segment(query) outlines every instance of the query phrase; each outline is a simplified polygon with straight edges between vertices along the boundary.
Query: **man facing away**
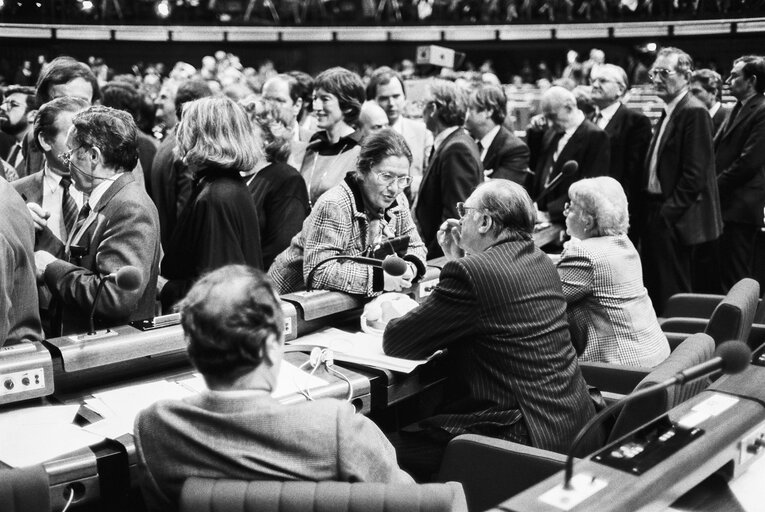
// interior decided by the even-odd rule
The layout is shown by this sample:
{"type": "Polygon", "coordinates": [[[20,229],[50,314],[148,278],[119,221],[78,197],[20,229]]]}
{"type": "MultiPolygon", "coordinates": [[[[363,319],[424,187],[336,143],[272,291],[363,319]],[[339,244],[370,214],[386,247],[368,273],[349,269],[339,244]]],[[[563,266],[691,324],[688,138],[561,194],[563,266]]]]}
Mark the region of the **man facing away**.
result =
{"type": "Polygon", "coordinates": [[[438,286],[422,305],[388,324],[383,335],[383,349],[387,355],[416,359],[427,357],[439,349],[448,348],[448,360],[451,365],[445,401],[438,406],[436,415],[392,437],[403,468],[424,479],[436,471],[446,445],[451,438],[464,433],[476,433],[564,453],[582,426],[594,415],[594,409],[579,367],[566,320],[566,303],[557,271],[548,256],[536,247],[532,238],[535,216],[533,203],[523,187],[508,180],[492,180],[480,185],[458,208],[460,219],[449,219],[440,226],[437,239],[449,261],[442,269],[438,286]]]}

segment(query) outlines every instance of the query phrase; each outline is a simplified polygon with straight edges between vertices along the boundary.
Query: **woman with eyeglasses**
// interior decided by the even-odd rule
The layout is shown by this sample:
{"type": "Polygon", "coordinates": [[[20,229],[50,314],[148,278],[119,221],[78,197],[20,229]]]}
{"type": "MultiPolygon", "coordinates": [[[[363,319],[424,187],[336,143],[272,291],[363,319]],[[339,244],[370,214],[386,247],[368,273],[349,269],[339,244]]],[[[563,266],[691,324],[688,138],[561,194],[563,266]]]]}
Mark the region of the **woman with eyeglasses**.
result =
{"type": "Polygon", "coordinates": [[[345,177],[340,184],[326,192],[318,201],[303,225],[302,231],[294,237],[289,248],[278,256],[268,272],[279,293],[289,293],[307,288],[336,290],[367,296],[374,296],[384,291],[397,291],[408,287],[425,273],[426,250],[414,224],[404,190],[411,182],[410,169],[412,158],[408,145],[401,135],[390,129],[383,129],[368,136],[363,140],[355,171],[345,177]],[[368,256],[392,240],[404,236],[409,236],[408,248],[404,257],[407,264],[406,272],[400,276],[390,275],[382,269],[354,261],[330,259],[339,256],[368,256]]]}
{"type": "Polygon", "coordinates": [[[570,201],[565,207],[567,232],[572,238],[566,244],[557,267],[567,302],[567,311],[572,340],[581,360],[595,361],[634,366],[653,367],[666,359],[670,351],[667,339],[662,331],[643,282],[640,256],[627,236],[629,221],[627,198],[620,183],[609,176],[577,180],[568,190],[570,201]]]}
{"type": "Polygon", "coordinates": [[[165,249],[165,254],[161,264],[161,281],[158,286],[163,309],[167,310],[183,298],[193,282],[202,274],[228,264],[244,264],[263,269],[258,217],[256,209],[241,173],[248,173],[256,167],[261,156],[262,142],[254,132],[244,108],[227,98],[206,97],[184,104],[182,117],[176,128],[177,153],[193,175],[192,191],[165,249]]]}
{"type": "Polygon", "coordinates": [[[358,75],[342,67],[335,67],[326,70],[319,74],[314,81],[313,108],[313,115],[317,120],[318,131],[310,138],[300,171],[307,184],[311,204],[315,204],[322,194],[342,181],[347,173],[353,171],[359,152],[359,136],[357,125],[361,107],[365,100],[365,92],[363,83],[358,75]]]}

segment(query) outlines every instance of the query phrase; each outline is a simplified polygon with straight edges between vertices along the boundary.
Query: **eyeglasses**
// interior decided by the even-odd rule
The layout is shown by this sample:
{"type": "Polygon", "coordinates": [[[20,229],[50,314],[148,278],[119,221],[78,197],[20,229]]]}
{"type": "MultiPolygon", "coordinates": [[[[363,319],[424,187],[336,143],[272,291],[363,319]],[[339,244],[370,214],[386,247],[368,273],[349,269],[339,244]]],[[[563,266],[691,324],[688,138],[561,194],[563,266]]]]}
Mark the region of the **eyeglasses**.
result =
{"type": "Polygon", "coordinates": [[[72,155],[77,151],[85,146],[84,144],[73,149],[63,152],[58,155],[61,160],[68,166],[70,165],[74,165],[72,161],[72,155]]]}
{"type": "Polygon", "coordinates": [[[401,188],[405,188],[411,184],[412,180],[411,176],[397,176],[387,172],[374,172],[378,182],[386,186],[390,186],[394,182],[401,188]]]}
{"type": "Polygon", "coordinates": [[[669,76],[677,74],[677,71],[673,70],[670,70],[666,68],[653,68],[648,72],[649,80],[653,80],[658,77],[659,77],[663,80],[667,79],[669,76]]]}
{"type": "Polygon", "coordinates": [[[460,219],[464,217],[466,214],[468,210],[479,210],[479,208],[475,207],[467,207],[464,202],[458,202],[456,205],[456,209],[460,219]]]}

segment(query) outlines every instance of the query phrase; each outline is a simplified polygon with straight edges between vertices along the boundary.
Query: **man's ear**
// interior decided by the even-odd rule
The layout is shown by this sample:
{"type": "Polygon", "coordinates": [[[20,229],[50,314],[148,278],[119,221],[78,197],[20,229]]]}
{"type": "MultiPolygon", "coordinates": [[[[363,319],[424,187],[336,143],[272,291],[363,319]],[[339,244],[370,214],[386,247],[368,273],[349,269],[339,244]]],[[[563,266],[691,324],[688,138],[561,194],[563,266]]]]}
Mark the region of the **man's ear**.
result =
{"type": "Polygon", "coordinates": [[[42,133],[41,133],[37,135],[37,140],[40,146],[44,152],[48,152],[52,150],[52,146],[46,142],[44,138],[42,133]]]}
{"type": "Polygon", "coordinates": [[[30,125],[33,125],[38,111],[35,108],[34,110],[30,110],[26,113],[26,117],[27,121],[30,125]]]}
{"type": "Polygon", "coordinates": [[[488,214],[481,213],[481,220],[478,226],[478,230],[480,234],[484,235],[490,232],[493,226],[493,220],[488,214]]]}
{"type": "Polygon", "coordinates": [[[99,161],[103,164],[103,156],[100,148],[94,146],[90,148],[89,149],[88,154],[93,164],[97,164],[99,161]]]}
{"type": "Polygon", "coordinates": [[[265,341],[263,349],[263,359],[272,367],[277,361],[281,359],[281,355],[283,350],[283,339],[272,334],[265,341]]]}

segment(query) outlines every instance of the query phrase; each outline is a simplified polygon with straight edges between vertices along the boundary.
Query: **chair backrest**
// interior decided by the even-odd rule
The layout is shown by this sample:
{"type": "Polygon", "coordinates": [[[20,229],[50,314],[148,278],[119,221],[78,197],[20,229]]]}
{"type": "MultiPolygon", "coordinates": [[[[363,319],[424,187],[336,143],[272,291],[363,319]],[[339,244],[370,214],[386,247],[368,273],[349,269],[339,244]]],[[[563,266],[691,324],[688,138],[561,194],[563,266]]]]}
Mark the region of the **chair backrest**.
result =
{"type": "Polygon", "coordinates": [[[301,512],[308,510],[343,510],[349,512],[364,512],[372,510],[383,512],[468,512],[462,485],[456,482],[440,484],[402,484],[293,481],[244,481],[193,477],[186,480],[182,489],[180,503],[180,512],[301,512]]]}
{"type": "Polygon", "coordinates": [[[49,478],[42,464],[25,468],[9,469],[0,470],[0,509],[4,512],[21,512],[44,511],[50,510],[50,499],[49,478]]]}
{"type": "MultiPolygon", "coordinates": [[[[681,403],[699,393],[709,385],[709,378],[704,378],[681,385],[676,385],[636,400],[624,406],[618,416],[609,436],[608,442],[614,441],[638,427],[660,416],[681,403]]],[[[668,358],[653,369],[636,387],[635,391],[666,380],[672,377],[677,373],[698,364],[705,362],[713,357],[716,342],[708,334],[698,333],[690,336],[671,352],[668,358]]]]}
{"type": "Polygon", "coordinates": [[[721,302],[714,310],[705,330],[715,341],[716,345],[729,340],[740,340],[746,342],[749,336],[759,301],[759,284],[755,279],[745,278],[735,284],[721,302]]]}

